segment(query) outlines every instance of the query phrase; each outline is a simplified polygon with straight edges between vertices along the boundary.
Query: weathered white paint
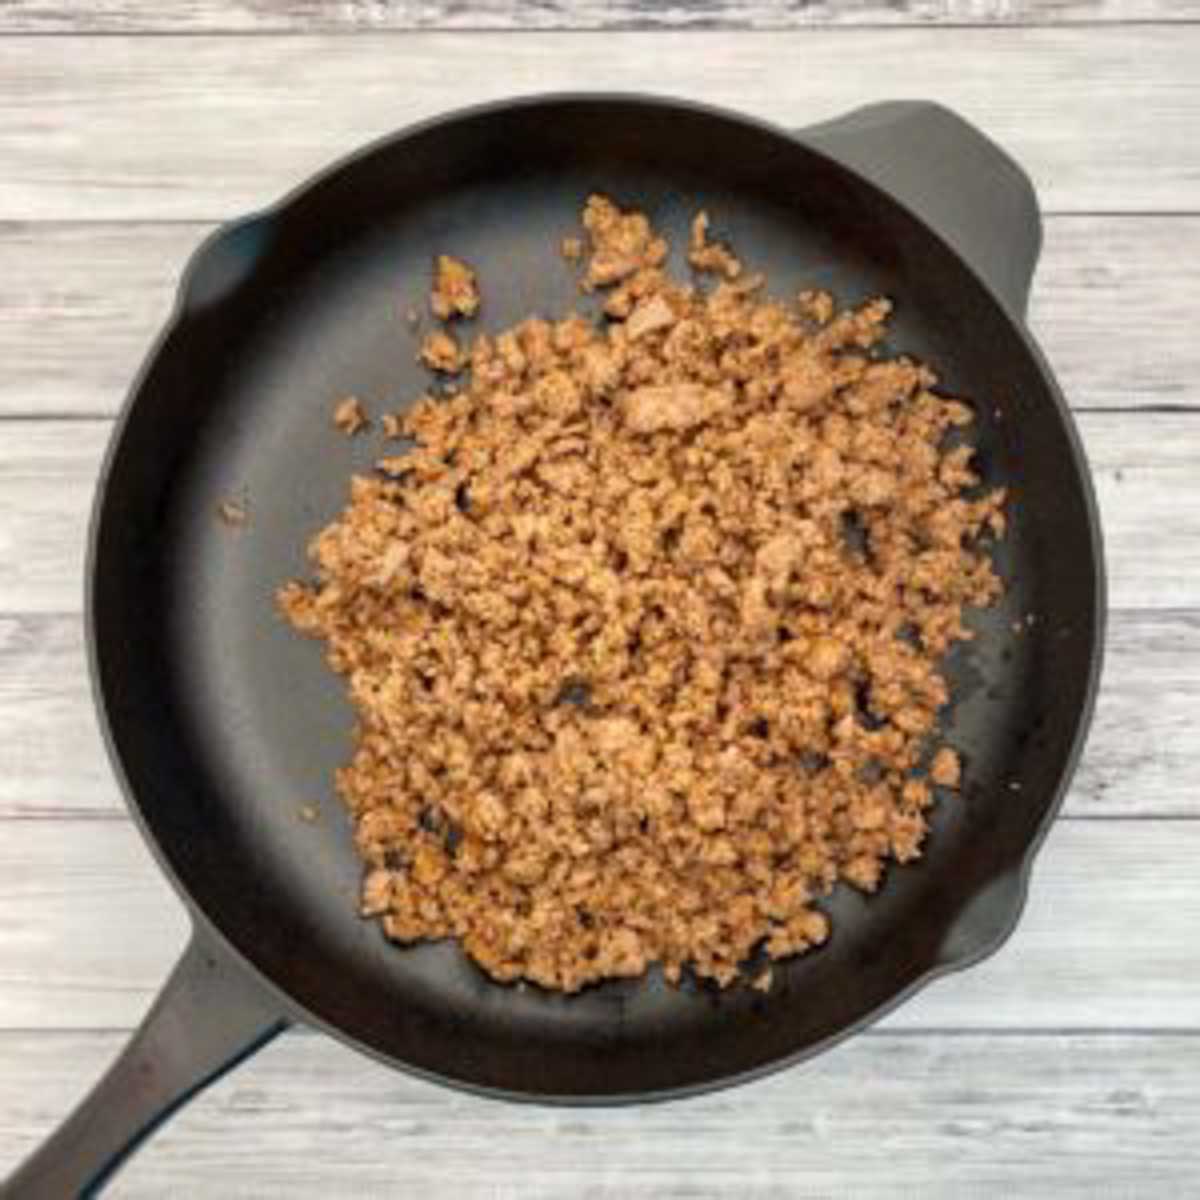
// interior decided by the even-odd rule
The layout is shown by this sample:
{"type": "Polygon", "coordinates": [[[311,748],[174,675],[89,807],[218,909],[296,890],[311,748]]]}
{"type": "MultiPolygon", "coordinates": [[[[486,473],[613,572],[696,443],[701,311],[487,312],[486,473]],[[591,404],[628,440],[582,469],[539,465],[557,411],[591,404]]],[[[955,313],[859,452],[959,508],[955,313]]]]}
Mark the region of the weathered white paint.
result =
{"type": "MultiPolygon", "coordinates": [[[[813,1062],[731,1091],[660,1105],[593,1110],[522,1107],[463,1095],[388,1070],[322,1037],[286,1034],[175,1116],[118,1176],[113,1200],[170,1196],[248,1198],[418,1195],[442,1200],[778,1200],[815,1197],[945,1200],[1008,1194],[1036,1200],[1092,1200],[1095,1196],[1184,1197],[1194,1193],[1200,1163],[1200,1038],[1183,1035],[916,1035],[863,1035],[813,1062]]],[[[0,1166],[20,1158],[114,1056],[120,1037],[103,1032],[0,1034],[0,1166]]]]}
{"type": "Polygon", "coordinates": [[[1200,76],[1194,69],[1200,50],[1200,25],[1065,28],[823,29],[765,33],[437,33],[237,37],[0,38],[0,143],[6,156],[0,178],[0,220],[130,218],[219,219],[265,205],[314,171],[377,136],[461,105],[515,95],[560,90],[645,91],[707,100],[791,126],[827,119],[869,101],[917,96],[945,102],[997,139],[1030,171],[1050,211],[1200,210],[1200,76]]]}

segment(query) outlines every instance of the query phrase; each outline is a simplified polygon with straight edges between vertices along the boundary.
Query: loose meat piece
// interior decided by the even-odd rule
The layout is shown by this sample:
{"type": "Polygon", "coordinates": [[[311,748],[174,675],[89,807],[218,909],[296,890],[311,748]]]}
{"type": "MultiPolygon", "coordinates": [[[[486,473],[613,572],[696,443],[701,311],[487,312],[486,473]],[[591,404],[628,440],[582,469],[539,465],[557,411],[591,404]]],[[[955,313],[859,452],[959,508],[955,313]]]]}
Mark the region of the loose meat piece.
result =
{"type": "Polygon", "coordinates": [[[459,345],[452,335],[442,330],[436,330],[428,335],[421,344],[420,358],[429,368],[440,373],[455,374],[463,368],[465,360],[459,345]]]}
{"type": "Polygon", "coordinates": [[[476,274],[466,262],[449,255],[441,254],[436,257],[433,288],[430,297],[430,305],[433,312],[440,319],[446,320],[459,316],[474,316],[480,306],[480,294],[476,274]]]}
{"type": "Polygon", "coordinates": [[[769,966],[761,971],[758,975],[751,980],[750,986],[755,990],[765,993],[770,992],[773,982],[773,969],[769,966]]]}
{"type": "Polygon", "coordinates": [[[833,296],[829,292],[822,290],[807,289],[800,292],[797,299],[797,306],[802,316],[819,325],[826,325],[831,321],[835,313],[835,304],[833,296]]]}
{"type": "Polygon", "coordinates": [[[994,603],[1001,590],[982,532],[1003,536],[1003,491],[980,492],[967,451],[946,446],[946,431],[971,423],[970,406],[938,394],[928,367],[877,354],[890,306],[880,298],[844,312],[815,292],[791,306],[772,299],[697,222],[692,250],[722,277],[706,292],[674,279],[662,268],[667,248],[646,217],[596,195],[587,202],[587,286],[602,289],[606,321],[528,319],[462,348],[443,333],[427,340],[425,360],[438,371],[468,370],[453,394],[421,397],[382,426],[414,448],[377,461],[378,473],[352,478],[346,507],[309,545],[315,580],[281,587],[277,604],[297,631],[319,638],[357,713],[353,758],[336,774],[364,866],[360,909],[399,944],[450,937],[493,978],[571,992],[605,979],[637,976],[656,962],[672,984],[688,969],[713,983],[771,987],[770,961],[804,953],[831,935],[820,902],[840,882],[869,892],[920,854],[937,788],[956,788],[963,770],[956,752],[943,746],[921,773],[949,690],[942,657],[967,632],[964,609],[994,603]]]}
{"type": "Polygon", "coordinates": [[[644,269],[659,267],[666,259],[668,248],[666,240],[656,235],[645,215],[635,211],[623,211],[605,196],[595,195],[588,198],[581,220],[590,238],[591,248],[583,284],[587,289],[614,284],[644,269]]]}
{"type": "Polygon", "coordinates": [[[243,503],[229,499],[223,499],[217,503],[217,514],[222,523],[231,528],[240,528],[245,526],[248,520],[248,515],[246,507],[243,503]]]}
{"type": "Polygon", "coordinates": [[[936,752],[930,764],[929,776],[934,784],[949,788],[957,788],[961,778],[961,764],[958,756],[951,748],[943,747],[936,752]]]}
{"type": "Polygon", "coordinates": [[[708,241],[709,218],[707,212],[702,211],[697,214],[692,223],[688,259],[692,266],[701,271],[718,273],[731,281],[741,275],[743,268],[739,259],[723,243],[708,241]]]}
{"type": "Polygon", "coordinates": [[[368,417],[359,400],[353,396],[349,396],[338,402],[334,409],[332,420],[334,427],[348,436],[353,436],[368,426],[369,422],[368,417]]]}

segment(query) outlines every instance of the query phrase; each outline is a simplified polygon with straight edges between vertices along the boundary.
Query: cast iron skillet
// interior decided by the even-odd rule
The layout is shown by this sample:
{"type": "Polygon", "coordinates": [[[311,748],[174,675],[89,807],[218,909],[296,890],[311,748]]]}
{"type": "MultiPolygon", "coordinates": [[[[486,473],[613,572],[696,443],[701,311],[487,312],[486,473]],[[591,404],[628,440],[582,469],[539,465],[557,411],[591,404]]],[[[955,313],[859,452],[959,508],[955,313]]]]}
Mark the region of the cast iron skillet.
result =
{"type": "Polygon", "coordinates": [[[97,704],[132,813],[193,916],[194,938],[143,1025],[98,1088],[8,1183],[9,1196],[56,1198],[95,1189],[163,1115],[294,1020],[310,1023],[395,1066],[496,1097],[578,1103],[659,1099],[746,1079],[813,1053],[871,1020],[933,978],[991,953],[1015,925],[1031,861],[1079,753],[1100,667],[1103,613],[1101,541],[1085,463],[1062,396],[1022,322],[1041,229],[1027,177],[996,147],[953,114],[929,104],[882,104],[793,136],[755,121],[695,105],[646,98],[565,96],[496,104],[424,124],[362,151],[267,211],[224,227],[198,250],[181,283],[177,307],[119,420],[96,500],[88,580],[89,643],[97,704]],[[485,327],[570,308],[579,297],[555,246],[594,188],[643,208],[681,244],[687,219],[701,203],[781,295],[803,284],[828,287],[844,302],[883,292],[897,299],[893,344],[939,364],[945,388],[976,400],[983,476],[1013,485],[1012,530],[997,556],[1009,590],[1001,607],[973,619],[979,637],[954,655],[949,737],[965,753],[968,787],[939,806],[924,860],[892,874],[875,898],[839,891],[829,903],[835,933],[827,947],[778,969],[771,993],[666,987],[659,976],[601,986],[571,998],[495,985],[447,943],[400,951],[354,913],[359,867],[329,780],[350,749],[351,715],[317,645],[293,634],[275,615],[271,599],[278,582],[305,573],[304,544],[344,503],[350,471],[368,468],[378,442],[334,436],[328,425],[332,401],[353,391],[375,412],[423,389],[403,311],[423,301],[433,251],[459,253],[482,269],[485,327]],[[213,515],[226,497],[246,499],[249,525],[233,532],[213,515]],[[300,806],[322,801],[317,827],[298,819],[300,806]]]}

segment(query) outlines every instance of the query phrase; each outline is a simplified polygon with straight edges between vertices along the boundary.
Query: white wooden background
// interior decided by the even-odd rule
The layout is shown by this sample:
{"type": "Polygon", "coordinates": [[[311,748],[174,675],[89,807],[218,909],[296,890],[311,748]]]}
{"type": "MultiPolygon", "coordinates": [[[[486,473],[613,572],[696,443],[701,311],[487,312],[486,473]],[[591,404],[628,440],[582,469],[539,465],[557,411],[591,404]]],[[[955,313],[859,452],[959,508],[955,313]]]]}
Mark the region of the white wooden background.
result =
{"type": "Polygon", "coordinates": [[[562,1112],[476,1100],[391,1073],[312,1033],[291,1032],[189,1106],[120,1175],[114,1195],[534,1197],[1047,1196],[1186,1196],[1200,1194],[1200,419],[1200,0],[539,0],[519,6],[504,0],[0,0],[0,1171],[24,1155],[98,1074],[143,1012],[185,938],[181,910],[131,828],[104,759],[87,695],[80,626],[83,526],[101,450],[131,371],[166,310],[182,260],[213,223],[267,201],[336,155],[413,119],[478,99],[553,88],[646,89],[710,99],[797,126],[876,98],[929,97],[948,103],[997,137],[1032,171],[1048,215],[1032,319],[1076,409],[1098,482],[1112,573],[1111,649],[1096,725],[1074,788],[1037,864],[1027,915],[1009,945],[980,968],[939,983],[877,1027],[811,1064],[717,1096],[644,1109],[562,1112]]]}

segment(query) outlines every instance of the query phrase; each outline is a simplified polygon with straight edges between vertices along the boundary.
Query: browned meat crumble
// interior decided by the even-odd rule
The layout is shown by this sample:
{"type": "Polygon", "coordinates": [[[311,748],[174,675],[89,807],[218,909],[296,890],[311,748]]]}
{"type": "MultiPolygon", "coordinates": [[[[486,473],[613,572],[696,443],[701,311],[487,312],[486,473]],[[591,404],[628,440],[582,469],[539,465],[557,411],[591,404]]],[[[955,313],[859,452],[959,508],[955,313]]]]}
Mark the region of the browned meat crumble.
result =
{"type": "Polygon", "coordinates": [[[229,499],[223,499],[218,502],[216,509],[218,517],[225,526],[232,528],[240,528],[246,526],[248,519],[248,513],[245,505],[241,502],[229,499]]]}
{"type": "MultiPolygon", "coordinates": [[[[757,951],[779,960],[825,941],[830,925],[815,903],[840,880],[873,891],[888,864],[918,857],[935,784],[958,785],[959,756],[937,742],[937,711],[950,697],[938,664],[952,642],[968,637],[963,608],[993,603],[1001,588],[980,535],[1003,535],[1002,491],[975,496],[970,446],[945,447],[944,434],[973,420],[967,404],[938,394],[929,366],[874,354],[891,304],[880,298],[839,313],[825,293],[804,293],[795,305],[767,298],[727,247],[709,241],[703,213],[693,227],[689,259],[719,279],[707,293],[666,275],[667,245],[644,216],[593,195],[585,208],[584,288],[602,290],[610,323],[532,318],[463,350],[433,334],[423,356],[438,371],[471,366],[457,395],[421,399],[386,430],[414,438],[416,450],[380,461],[382,476],[353,478],[348,506],[310,545],[317,582],[285,584],[278,603],[296,629],[321,639],[359,714],[354,757],[337,776],[366,868],[360,907],[400,943],[451,937],[491,976],[572,992],[603,978],[638,976],[656,962],[673,982],[685,967],[726,986],[757,951]]],[[[760,965],[750,979],[765,990],[773,975],[760,965]]]]}
{"type": "Polygon", "coordinates": [[[961,764],[958,756],[954,750],[948,747],[942,747],[934,754],[929,766],[929,776],[934,784],[949,788],[957,788],[961,778],[961,764]]]}
{"type": "Polygon", "coordinates": [[[367,427],[369,423],[368,417],[359,400],[353,396],[348,396],[340,401],[335,407],[332,420],[334,427],[348,436],[353,436],[367,427]]]}
{"type": "Polygon", "coordinates": [[[447,374],[454,374],[460,371],[465,364],[465,357],[455,337],[445,330],[435,330],[424,339],[420,347],[419,356],[422,362],[431,370],[447,374]]]}
{"type": "Polygon", "coordinates": [[[708,237],[709,219],[707,212],[702,211],[693,219],[688,257],[689,263],[698,270],[720,273],[730,280],[738,278],[742,271],[742,263],[724,244],[710,241],[708,237]]]}
{"type": "Polygon", "coordinates": [[[480,296],[476,274],[468,264],[450,255],[443,254],[436,256],[434,282],[430,298],[431,308],[435,316],[444,320],[459,316],[472,316],[477,312],[480,302],[480,296]]]}

